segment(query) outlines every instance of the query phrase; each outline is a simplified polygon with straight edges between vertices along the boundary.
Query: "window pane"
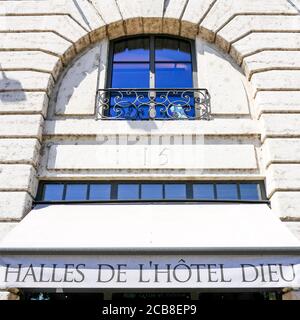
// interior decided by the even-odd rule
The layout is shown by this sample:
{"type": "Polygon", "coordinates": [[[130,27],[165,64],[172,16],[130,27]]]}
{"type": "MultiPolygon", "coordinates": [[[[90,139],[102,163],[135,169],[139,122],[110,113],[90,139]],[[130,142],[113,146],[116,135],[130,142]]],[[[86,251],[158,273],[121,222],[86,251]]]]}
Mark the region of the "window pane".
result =
{"type": "Polygon", "coordinates": [[[44,184],[44,189],[43,200],[48,201],[57,200],[62,200],[63,196],[64,185],[62,184],[46,184],[45,186],[44,184]]]}
{"type": "Polygon", "coordinates": [[[228,200],[234,200],[238,199],[237,185],[235,184],[218,184],[216,185],[217,191],[217,199],[228,200]]]}
{"type": "Polygon", "coordinates": [[[150,62],[149,45],[150,41],[149,38],[140,38],[138,39],[123,40],[116,43],[115,42],[114,51],[114,61],[123,62],[137,61],[144,62],[150,62]]]}
{"type": "Polygon", "coordinates": [[[189,42],[180,40],[164,38],[156,38],[155,43],[155,49],[156,47],[155,56],[155,61],[191,61],[191,51],[189,42]]]}
{"type": "Polygon", "coordinates": [[[163,199],[163,186],[160,184],[142,184],[141,187],[141,198],[143,199],[154,200],[163,199]]]}
{"type": "Polygon", "coordinates": [[[110,200],[111,198],[111,185],[109,184],[91,184],[90,186],[90,190],[89,199],[92,200],[110,200]]]}
{"type": "Polygon", "coordinates": [[[215,199],[214,194],[214,186],[211,184],[194,184],[193,187],[193,197],[194,199],[205,200],[211,200],[215,199]]]}
{"type": "Polygon", "coordinates": [[[139,63],[135,64],[131,63],[114,63],[113,67],[112,82],[112,88],[149,88],[149,80],[150,68],[149,64],[145,63],[139,63]]]}
{"type": "Polygon", "coordinates": [[[191,63],[156,63],[155,68],[155,82],[156,88],[192,88],[192,70],[191,63]]]}
{"type": "Polygon", "coordinates": [[[69,184],[67,185],[66,196],[65,200],[86,200],[87,198],[87,184],[69,184]]]}
{"type": "Polygon", "coordinates": [[[121,200],[134,200],[139,199],[139,185],[137,184],[119,184],[118,187],[118,199],[121,200]]]}
{"type": "Polygon", "coordinates": [[[240,184],[240,189],[241,199],[244,200],[258,200],[260,199],[259,190],[259,186],[258,184],[250,183],[246,184],[240,184]]]}
{"type": "Polygon", "coordinates": [[[187,198],[186,193],[186,185],[184,184],[165,184],[165,199],[185,199],[187,198]]]}

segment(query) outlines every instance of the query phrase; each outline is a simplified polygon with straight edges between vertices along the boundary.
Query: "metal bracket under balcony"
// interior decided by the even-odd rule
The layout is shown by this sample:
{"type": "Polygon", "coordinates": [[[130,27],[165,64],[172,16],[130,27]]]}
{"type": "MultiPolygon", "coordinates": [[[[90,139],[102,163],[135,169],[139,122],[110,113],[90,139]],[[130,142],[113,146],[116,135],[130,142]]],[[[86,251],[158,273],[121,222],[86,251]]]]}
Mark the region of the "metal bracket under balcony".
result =
{"type": "Polygon", "coordinates": [[[96,113],[97,119],[133,120],[210,120],[211,116],[210,103],[210,96],[207,89],[180,89],[174,88],[170,89],[120,89],[110,88],[108,89],[101,89],[97,91],[96,104],[97,109],[96,113]]]}

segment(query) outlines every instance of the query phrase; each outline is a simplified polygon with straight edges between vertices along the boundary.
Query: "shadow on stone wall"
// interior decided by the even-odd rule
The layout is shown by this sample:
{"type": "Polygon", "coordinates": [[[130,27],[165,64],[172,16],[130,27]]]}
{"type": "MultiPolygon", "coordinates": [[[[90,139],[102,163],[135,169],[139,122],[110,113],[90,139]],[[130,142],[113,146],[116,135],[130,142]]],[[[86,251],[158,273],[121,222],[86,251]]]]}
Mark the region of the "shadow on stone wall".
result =
{"type": "MultiPolygon", "coordinates": [[[[16,79],[11,78],[7,77],[6,73],[2,70],[1,69],[0,86],[0,102],[6,103],[19,102],[26,100],[26,96],[23,90],[23,88],[21,82],[16,79]]],[[[1,63],[0,65],[0,70],[1,68],[1,63]]]]}

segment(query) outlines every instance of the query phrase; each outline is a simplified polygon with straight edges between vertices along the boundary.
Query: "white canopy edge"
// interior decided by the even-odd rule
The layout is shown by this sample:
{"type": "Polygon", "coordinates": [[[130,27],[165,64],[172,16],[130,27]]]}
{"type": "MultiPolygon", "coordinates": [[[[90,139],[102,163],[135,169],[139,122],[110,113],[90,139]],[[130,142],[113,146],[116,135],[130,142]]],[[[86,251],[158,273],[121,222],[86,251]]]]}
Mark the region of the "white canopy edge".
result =
{"type": "Polygon", "coordinates": [[[193,249],[212,250],[221,249],[244,250],[248,248],[257,249],[288,248],[295,249],[300,248],[300,242],[279,219],[266,204],[107,204],[61,204],[59,205],[37,205],[3,240],[0,244],[0,253],[7,250],[29,250],[33,251],[48,250],[57,252],[61,250],[103,250],[112,251],[129,249],[133,250],[189,250],[193,249]]]}

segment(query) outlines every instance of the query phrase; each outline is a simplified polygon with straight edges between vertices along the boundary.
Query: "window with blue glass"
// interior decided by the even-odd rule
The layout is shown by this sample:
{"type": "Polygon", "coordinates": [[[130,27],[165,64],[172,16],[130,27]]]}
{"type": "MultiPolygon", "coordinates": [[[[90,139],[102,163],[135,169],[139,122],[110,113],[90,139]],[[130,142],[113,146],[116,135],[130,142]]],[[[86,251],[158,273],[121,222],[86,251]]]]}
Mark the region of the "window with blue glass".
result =
{"type": "Polygon", "coordinates": [[[109,99],[109,107],[105,111],[105,117],[112,119],[141,120],[156,119],[161,119],[165,120],[174,118],[187,119],[195,118],[195,95],[193,89],[193,70],[194,68],[192,54],[192,42],[188,40],[158,36],[145,36],[136,38],[129,38],[112,42],[111,55],[111,66],[109,73],[107,86],[109,90],[105,99],[109,99]]]}
{"type": "Polygon", "coordinates": [[[264,188],[262,182],[236,182],[232,181],[228,182],[190,182],[175,181],[171,182],[163,181],[146,181],[142,182],[128,181],[120,181],[116,182],[63,182],[59,183],[55,182],[42,182],[39,189],[38,200],[47,201],[109,201],[113,200],[118,201],[158,201],[163,200],[176,201],[195,200],[204,201],[206,200],[211,201],[215,200],[224,201],[258,201],[266,199],[264,188]]]}

